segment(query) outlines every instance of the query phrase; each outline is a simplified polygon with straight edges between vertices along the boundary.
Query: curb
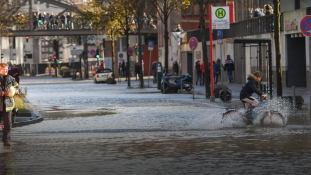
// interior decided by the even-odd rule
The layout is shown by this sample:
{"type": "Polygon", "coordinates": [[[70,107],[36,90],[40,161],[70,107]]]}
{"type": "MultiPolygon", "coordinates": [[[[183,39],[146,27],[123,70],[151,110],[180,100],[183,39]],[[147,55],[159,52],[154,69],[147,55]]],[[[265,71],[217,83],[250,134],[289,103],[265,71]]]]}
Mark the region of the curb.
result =
{"type": "Polygon", "coordinates": [[[12,125],[12,128],[25,126],[28,125],[38,123],[43,121],[43,117],[38,111],[34,110],[34,106],[31,105],[29,101],[25,97],[25,102],[30,112],[31,113],[21,113],[17,116],[16,117],[16,121],[18,122],[14,122],[12,125]]]}

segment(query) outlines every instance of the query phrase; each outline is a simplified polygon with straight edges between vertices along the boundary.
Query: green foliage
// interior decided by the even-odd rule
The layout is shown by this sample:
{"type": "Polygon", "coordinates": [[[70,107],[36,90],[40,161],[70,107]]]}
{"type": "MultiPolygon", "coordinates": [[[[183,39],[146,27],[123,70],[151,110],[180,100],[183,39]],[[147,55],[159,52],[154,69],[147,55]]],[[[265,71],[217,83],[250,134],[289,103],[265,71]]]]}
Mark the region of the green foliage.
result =
{"type": "Polygon", "coordinates": [[[11,27],[17,24],[18,24],[22,23],[26,21],[28,17],[27,15],[19,14],[18,15],[18,10],[23,6],[26,1],[26,0],[15,1],[1,0],[0,1],[0,10],[1,8],[0,15],[0,28],[1,36],[8,36],[10,35],[11,27]]]}
{"type": "Polygon", "coordinates": [[[22,88],[18,90],[20,91],[14,96],[15,102],[15,109],[16,107],[19,111],[20,112],[29,112],[29,111],[25,102],[25,98],[27,94],[27,88],[24,88],[24,91],[22,88]]]}

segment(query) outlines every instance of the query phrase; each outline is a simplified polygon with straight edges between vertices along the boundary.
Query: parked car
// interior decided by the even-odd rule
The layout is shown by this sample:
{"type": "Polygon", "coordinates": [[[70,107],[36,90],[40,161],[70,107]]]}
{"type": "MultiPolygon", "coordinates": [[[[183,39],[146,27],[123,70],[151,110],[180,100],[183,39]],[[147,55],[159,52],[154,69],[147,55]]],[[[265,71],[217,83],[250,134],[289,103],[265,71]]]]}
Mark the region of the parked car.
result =
{"type": "Polygon", "coordinates": [[[100,69],[96,70],[96,72],[94,76],[94,83],[103,82],[108,82],[106,81],[110,78],[113,78],[113,74],[111,69],[105,68],[107,69],[100,69]]]}

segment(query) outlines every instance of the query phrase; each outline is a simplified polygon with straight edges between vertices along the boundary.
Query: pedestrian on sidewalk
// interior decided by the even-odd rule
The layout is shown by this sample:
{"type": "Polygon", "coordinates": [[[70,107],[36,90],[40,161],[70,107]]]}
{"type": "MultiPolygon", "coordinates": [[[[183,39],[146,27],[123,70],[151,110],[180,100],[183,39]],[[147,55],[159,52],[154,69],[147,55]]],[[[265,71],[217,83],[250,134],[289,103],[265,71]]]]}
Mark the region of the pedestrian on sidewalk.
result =
{"type": "Polygon", "coordinates": [[[173,73],[178,76],[179,68],[178,62],[176,60],[173,64],[173,73]]]}
{"type": "Polygon", "coordinates": [[[17,83],[19,84],[20,80],[19,75],[20,77],[20,71],[17,66],[16,64],[13,64],[11,68],[8,73],[10,76],[14,77],[17,83]]]}
{"type": "Polygon", "coordinates": [[[230,56],[231,55],[227,55],[227,59],[225,61],[225,66],[224,64],[225,70],[226,72],[227,70],[228,79],[230,84],[233,83],[233,78],[232,73],[235,69],[234,63],[230,56]]]}
{"type": "Polygon", "coordinates": [[[2,117],[3,121],[3,126],[4,124],[2,139],[4,146],[11,146],[10,142],[11,138],[12,118],[12,111],[14,107],[14,102],[13,97],[15,94],[15,88],[17,88],[18,84],[12,76],[8,75],[8,64],[6,63],[0,63],[0,86],[1,90],[0,103],[0,117],[2,117]]]}
{"type": "Polygon", "coordinates": [[[122,64],[123,63],[119,62],[118,69],[119,77],[121,77],[123,73],[122,70],[122,64]]]}
{"type": "Polygon", "coordinates": [[[153,83],[157,83],[156,75],[157,73],[157,63],[155,60],[152,65],[153,77],[153,83]]]}
{"type": "Polygon", "coordinates": [[[202,84],[200,81],[200,85],[204,85],[205,79],[205,72],[204,61],[202,61],[200,67],[201,74],[202,80],[202,84]]]}
{"type": "Polygon", "coordinates": [[[124,71],[125,73],[125,77],[126,77],[125,81],[129,80],[127,79],[130,78],[130,75],[128,75],[129,66],[128,62],[126,62],[124,71]]]}
{"type": "Polygon", "coordinates": [[[220,78],[221,72],[221,60],[218,58],[215,64],[215,61],[214,64],[214,83],[217,84],[218,80],[219,76],[220,78]]]}
{"type": "Polygon", "coordinates": [[[198,60],[195,64],[195,68],[197,75],[196,85],[198,85],[198,81],[201,85],[202,79],[202,77],[200,67],[200,60],[198,60]]]}
{"type": "Polygon", "coordinates": [[[140,75],[140,65],[138,61],[137,61],[135,65],[135,76],[137,81],[137,76],[139,79],[140,75]]]}
{"type": "Polygon", "coordinates": [[[126,71],[125,66],[125,62],[126,61],[122,60],[122,65],[121,63],[122,71],[122,76],[125,77],[126,77],[126,71]]]}

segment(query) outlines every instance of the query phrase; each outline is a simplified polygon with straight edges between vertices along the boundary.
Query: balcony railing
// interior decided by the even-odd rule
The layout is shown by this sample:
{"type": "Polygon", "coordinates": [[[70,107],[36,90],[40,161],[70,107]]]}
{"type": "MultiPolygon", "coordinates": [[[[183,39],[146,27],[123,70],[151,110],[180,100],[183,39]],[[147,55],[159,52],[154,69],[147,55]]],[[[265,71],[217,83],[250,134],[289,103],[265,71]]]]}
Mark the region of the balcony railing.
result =
{"type": "MultiPolygon", "coordinates": [[[[230,26],[230,30],[224,30],[224,38],[228,38],[239,37],[255,35],[267,33],[270,33],[274,31],[274,16],[272,15],[268,15],[270,16],[267,16],[252,18],[248,20],[246,20],[231,24],[230,26]]],[[[283,20],[281,20],[281,26],[283,26],[283,20]]],[[[283,29],[283,27],[281,27],[281,32],[283,29]]]]}
{"type": "MultiPolygon", "coordinates": [[[[230,38],[242,37],[256,35],[274,32],[274,18],[273,14],[268,16],[258,17],[230,24],[230,29],[223,30],[223,39],[230,38]]],[[[196,31],[191,31],[187,32],[187,40],[183,40],[183,44],[185,44],[189,41],[190,37],[196,36],[200,42],[202,41],[200,35],[200,30],[194,30],[196,31]]],[[[281,15],[280,26],[282,32],[283,30],[283,15],[281,15]]],[[[217,40],[217,32],[213,32],[213,40],[217,40]]],[[[209,28],[208,28],[204,31],[209,34],[209,28]]],[[[209,41],[209,35],[206,35],[206,40],[209,41]]]]}

